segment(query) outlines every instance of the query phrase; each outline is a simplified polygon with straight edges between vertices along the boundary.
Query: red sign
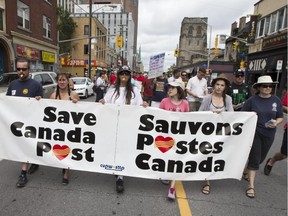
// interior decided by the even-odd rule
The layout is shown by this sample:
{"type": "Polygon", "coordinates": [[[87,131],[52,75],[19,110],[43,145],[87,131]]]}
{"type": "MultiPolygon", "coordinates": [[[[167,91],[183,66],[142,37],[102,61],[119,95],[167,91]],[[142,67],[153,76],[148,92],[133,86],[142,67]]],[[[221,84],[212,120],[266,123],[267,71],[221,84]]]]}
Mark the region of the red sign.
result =
{"type": "Polygon", "coordinates": [[[16,45],[16,55],[19,59],[19,57],[24,58],[30,59],[33,60],[39,60],[40,52],[39,50],[32,48],[24,46],[18,45],[16,45]]]}
{"type": "MultiPolygon", "coordinates": [[[[63,62],[61,62],[61,65],[64,66],[68,66],[81,67],[85,67],[87,63],[87,60],[81,59],[70,59],[72,60],[68,61],[67,60],[63,62]]],[[[95,68],[96,64],[96,60],[91,60],[91,64],[92,68],[94,66],[95,68]]]]}

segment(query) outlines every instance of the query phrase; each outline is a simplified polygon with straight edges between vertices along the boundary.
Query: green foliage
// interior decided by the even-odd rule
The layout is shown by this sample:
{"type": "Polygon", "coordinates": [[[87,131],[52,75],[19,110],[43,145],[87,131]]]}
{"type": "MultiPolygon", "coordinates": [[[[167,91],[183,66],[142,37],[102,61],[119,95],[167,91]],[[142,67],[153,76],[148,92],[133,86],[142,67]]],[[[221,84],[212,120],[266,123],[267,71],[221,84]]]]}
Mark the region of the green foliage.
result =
{"type": "MultiPolygon", "coordinates": [[[[76,24],[70,16],[70,13],[62,8],[63,7],[58,7],[57,10],[57,18],[58,16],[57,24],[57,28],[59,32],[59,41],[71,39],[73,33],[74,33],[76,26],[76,24]]],[[[59,44],[60,51],[58,52],[63,53],[70,52],[70,46],[71,42],[65,42],[59,44]]]]}

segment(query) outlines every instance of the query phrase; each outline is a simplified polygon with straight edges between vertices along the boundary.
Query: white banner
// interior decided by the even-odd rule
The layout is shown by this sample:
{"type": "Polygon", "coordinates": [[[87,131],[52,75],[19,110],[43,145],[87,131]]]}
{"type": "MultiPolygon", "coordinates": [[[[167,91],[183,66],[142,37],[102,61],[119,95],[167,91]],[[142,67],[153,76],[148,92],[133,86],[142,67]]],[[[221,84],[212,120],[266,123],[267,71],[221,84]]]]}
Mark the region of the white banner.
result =
{"type": "Polygon", "coordinates": [[[155,55],[150,57],[149,68],[148,78],[155,78],[163,74],[164,70],[164,63],[165,53],[160,53],[162,54],[155,55]]]}
{"type": "Polygon", "coordinates": [[[254,134],[257,118],[255,112],[224,112],[220,114],[209,112],[198,112],[184,113],[172,112],[150,107],[148,108],[134,106],[92,103],[79,101],[76,105],[69,101],[42,99],[38,102],[34,99],[15,97],[8,97],[0,95],[1,114],[0,129],[2,135],[0,145],[0,158],[16,161],[21,161],[56,167],[103,173],[155,179],[195,180],[233,178],[240,179],[249,154],[254,134]]]}

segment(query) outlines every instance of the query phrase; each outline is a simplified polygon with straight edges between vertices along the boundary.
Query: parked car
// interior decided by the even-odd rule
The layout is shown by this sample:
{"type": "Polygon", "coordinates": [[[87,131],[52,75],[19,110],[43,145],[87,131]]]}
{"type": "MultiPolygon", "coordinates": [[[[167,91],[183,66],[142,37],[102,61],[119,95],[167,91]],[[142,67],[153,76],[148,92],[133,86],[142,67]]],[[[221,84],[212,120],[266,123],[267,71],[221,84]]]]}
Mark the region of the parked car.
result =
{"type": "MultiPolygon", "coordinates": [[[[30,78],[31,78],[37,81],[42,85],[43,89],[43,97],[45,98],[49,98],[53,91],[54,92],[55,91],[57,84],[55,79],[57,75],[55,72],[46,71],[42,71],[40,72],[30,72],[29,74],[30,78]]],[[[4,94],[7,90],[9,83],[16,79],[18,79],[18,75],[17,72],[9,72],[3,74],[2,79],[0,77],[0,92],[2,92],[4,94]]]]}
{"type": "Polygon", "coordinates": [[[89,98],[87,97],[94,94],[93,88],[94,84],[91,80],[90,78],[84,77],[72,77],[71,79],[74,83],[74,91],[78,93],[79,97],[89,98]]]}

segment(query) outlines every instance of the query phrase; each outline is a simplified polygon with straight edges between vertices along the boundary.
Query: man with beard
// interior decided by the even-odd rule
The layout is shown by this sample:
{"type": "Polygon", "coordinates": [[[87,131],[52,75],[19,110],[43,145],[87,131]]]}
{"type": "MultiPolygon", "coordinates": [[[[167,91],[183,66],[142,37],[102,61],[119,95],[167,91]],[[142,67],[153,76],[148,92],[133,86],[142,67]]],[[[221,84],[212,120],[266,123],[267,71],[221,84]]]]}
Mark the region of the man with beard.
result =
{"type": "MultiPolygon", "coordinates": [[[[16,65],[17,72],[19,78],[15,80],[10,83],[6,94],[8,96],[29,97],[33,97],[38,100],[43,96],[43,92],[42,87],[38,82],[30,78],[29,75],[30,72],[29,63],[27,59],[18,59],[16,65]]],[[[22,162],[22,169],[20,174],[19,179],[16,185],[18,187],[24,187],[26,184],[28,180],[26,175],[28,170],[28,173],[31,174],[35,172],[39,167],[39,165],[35,164],[31,164],[30,168],[28,169],[29,164],[24,162],[23,164],[22,162]]]]}

